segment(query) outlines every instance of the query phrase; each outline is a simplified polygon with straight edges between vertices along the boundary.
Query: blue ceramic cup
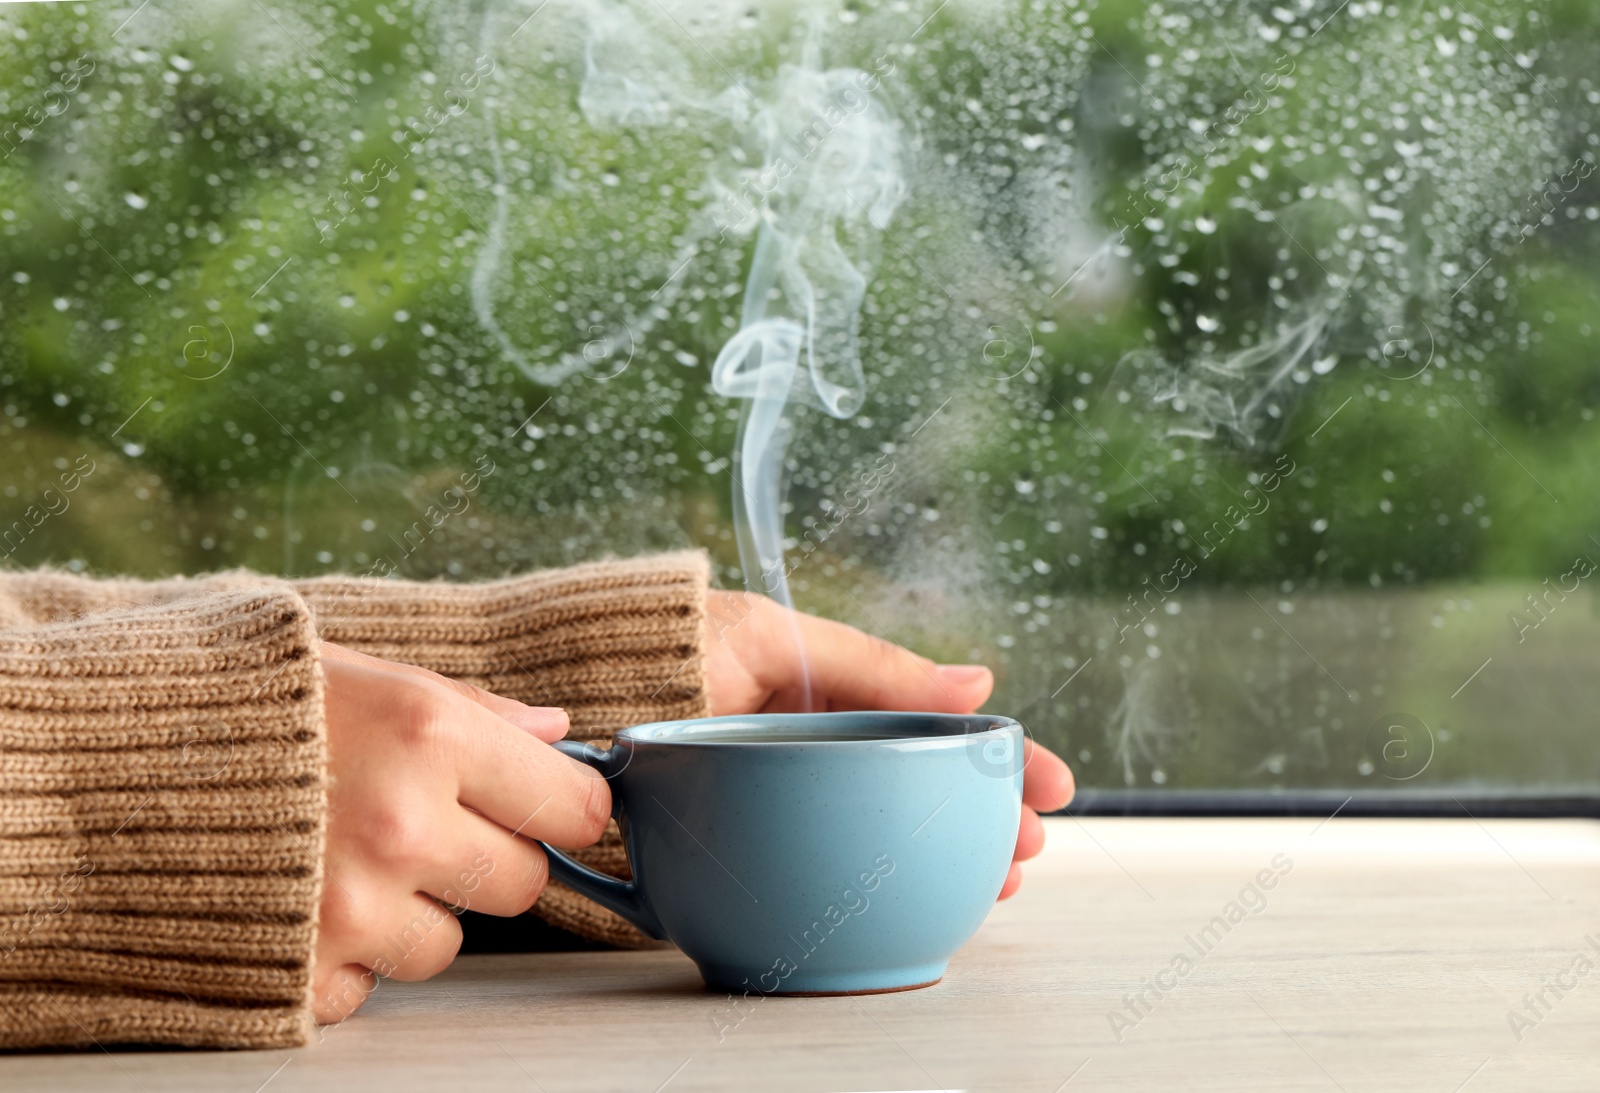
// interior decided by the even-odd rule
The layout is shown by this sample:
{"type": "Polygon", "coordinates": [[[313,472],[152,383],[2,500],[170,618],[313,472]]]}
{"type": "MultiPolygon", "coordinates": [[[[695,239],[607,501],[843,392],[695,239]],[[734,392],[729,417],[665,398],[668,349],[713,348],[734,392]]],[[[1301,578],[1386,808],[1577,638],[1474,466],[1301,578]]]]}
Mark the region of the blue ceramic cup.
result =
{"type": "Polygon", "coordinates": [[[997,898],[1012,859],[1020,817],[1023,764],[1023,728],[1013,720],[995,716],[912,713],[833,713],[738,716],[641,725],[621,730],[609,751],[567,741],[556,746],[608,777],[633,877],[627,882],[591,870],[547,845],[551,875],[655,937],[672,941],[694,960],[710,988],[765,994],[838,994],[904,990],[938,982],[952,954],[976,931],[997,898]]]}

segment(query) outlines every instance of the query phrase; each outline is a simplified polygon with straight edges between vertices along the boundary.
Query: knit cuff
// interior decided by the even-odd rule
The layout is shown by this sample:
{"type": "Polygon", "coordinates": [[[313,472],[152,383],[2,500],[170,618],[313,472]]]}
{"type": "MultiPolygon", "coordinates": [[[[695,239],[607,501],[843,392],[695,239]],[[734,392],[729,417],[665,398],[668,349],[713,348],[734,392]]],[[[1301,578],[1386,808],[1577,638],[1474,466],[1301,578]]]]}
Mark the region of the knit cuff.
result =
{"type": "Polygon", "coordinates": [[[264,581],[251,590],[210,591],[150,606],[118,609],[42,625],[0,630],[0,1047],[127,1042],[239,1047],[294,1046],[311,1033],[310,977],[326,813],[321,678],[309,611],[291,588],[264,581]]]}
{"type": "Polygon", "coordinates": [[[295,583],[314,613],[321,638],[379,657],[417,665],[530,704],[565,707],[572,721],[572,739],[600,741],[626,725],[707,715],[702,632],[710,565],[702,552],[682,552],[627,560],[592,563],[480,584],[421,583],[377,578],[325,577],[295,583]]]}

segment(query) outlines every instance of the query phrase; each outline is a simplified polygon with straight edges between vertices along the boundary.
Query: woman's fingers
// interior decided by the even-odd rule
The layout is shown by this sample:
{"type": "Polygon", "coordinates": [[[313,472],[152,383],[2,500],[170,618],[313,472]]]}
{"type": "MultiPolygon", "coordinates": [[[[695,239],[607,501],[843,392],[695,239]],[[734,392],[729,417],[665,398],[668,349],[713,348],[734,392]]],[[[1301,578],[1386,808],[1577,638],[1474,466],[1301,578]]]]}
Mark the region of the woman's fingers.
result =
{"type": "MultiPolygon", "coordinates": [[[[422,853],[394,847],[379,860],[330,860],[319,917],[314,979],[313,1005],[319,1021],[339,1021],[353,1012],[383,977],[409,981],[426,979],[447,967],[459,950],[463,935],[457,917],[430,897],[412,888],[423,871],[422,853]]],[[[457,808],[464,821],[467,814],[457,808]]]]}
{"type": "MultiPolygon", "coordinates": [[[[333,651],[326,666],[330,686],[324,705],[330,725],[349,725],[357,730],[333,742],[334,761],[359,785],[375,780],[394,763],[413,773],[454,775],[456,799],[510,831],[574,848],[598,841],[610,816],[610,789],[596,771],[555,751],[549,744],[496,714],[472,696],[495,697],[437,675],[328,646],[333,651]]],[[[418,818],[399,814],[414,807],[392,785],[374,785],[371,796],[391,807],[379,828],[412,831],[418,818]]],[[[425,801],[435,787],[420,788],[425,801]]],[[[557,711],[564,733],[566,713],[557,711]]]]}
{"type": "Polygon", "coordinates": [[[1040,813],[1053,812],[1065,807],[1071,800],[1075,791],[1075,781],[1066,763],[1048,749],[1036,744],[1031,740],[1024,740],[1024,781],[1023,800],[1026,805],[1040,813]]]}
{"type": "Polygon", "coordinates": [[[463,934],[458,918],[435,899],[420,893],[413,893],[396,901],[384,932],[382,951],[371,968],[385,977],[408,982],[428,979],[442,971],[453,961],[461,946],[463,934]]]}
{"type": "Polygon", "coordinates": [[[491,713],[547,744],[565,737],[570,727],[569,716],[564,709],[557,707],[532,706],[486,691],[479,687],[446,677],[435,676],[439,683],[491,713]]]}
{"type": "Polygon", "coordinates": [[[350,1016],[365,1002],[377,985],[378,977],[367,968],[359,964],[329,965],[324,967],[320,962],[313,978],[312,997],[312,1010],[315,1020],[322,1024],[331,1024],[339,1022],[350,1016]]]}
{"type": "Polygon", "coordinates": [[[421,891],[451,908],[507,917],[526,912],[541,895],[548,880],[548,863],[543,851],[529,840],[512,835],[502,827],[464,808],[456,840],[440,843],[441,857],[423,868],[421,891]]]}
{"type": "Polygon", "coordinates": [[[1039,813],[1055,811],[1066,806],[1072,798],[1075,788],[1073,776],[1064,762],[1052,752],[1030,740],[1024,740],[1024,785],[1022,810],[1013,862],[999,897],[1006,900],[1017,891],[1021,883],[1020,862],[1037,856],[1045,846],[1045,831],[1039,813]]]}
{"type": "Polygon", "coordinates": [[[1025,806],[1022,811],[1017,842],[1014,854],[1014,861],[1020,862],[1037,856],[1043,849],[1045,838],[1043,826],[1039,816],[1033,809],[1025,806]]]}
{"type": "Polygon", "coordinates": [[[479,706],[547,743],[562,739],[571,727],[568,715],[561,707],[532,706],[416,666],[386,661],[325,641],[321,646],[323,658],[424,682],[444,689],[479,706]]]}
{"type": "MultiPolygon", "coordinates": [[[[330,719],[361,717],[380,724],[385,751],[363,756],[368,764],[380,767],[400,755],[406,765],[454,776],[455,799],[511,832],[569,847],[587,846],[601,837],[610,815],[610,791],[601,775],[473,701],[444,679],[427,672],[420,676],[357,664],[350,671],[376,674],[375,685],[353,694],[331,692],[327,703],[330,719]]],[[[397,814],[409,807],[392,791],[383,792],[394,813],[380,826],[392,836],[391,827],[432,842],[439,836],[435,831],[416,831],[422,817],[397,814]]]]}
{"type": "Polygon", "coordinates": [[[918,710],[959,713],[972,712],[988,698],[994,683],[989,669],[973,665],[938,665],[903,648],[840,623],[768,605],[757,613],[759,630],[752,634],[760,679],[774,693],[799,684],[802,677],[796,646],[797,637],[804,647],[814,696],[818,704],[830,709],[918,710]]]}
{"type": "Polygon", "coordinates": [[[1019,863],[1035,856],[1042,850],[1044,843],[1043,825],[1037,813],[1025,805],[1022,810],[1017,841],[1014,853],[1014,859],[1009,868],[1007,876],[997,900],[1007,899],[1019,889],[1022,879],[1022,871],[1019,863]]]}
{"type": "Polygon", "coordinates": [[[608,783],[597,771],[514,729],[486,711],[470,706],[455,710],[450,724],[441,729],[457,737],[456,755],[460,802],[514,834],[569,848],[588,846],[600,839],[610,818],[611,800],[608,783]]]}
{"type": "Polygon", "coordinates": [[[706,681],[713,707],[720,714],[802,710],[919,710],[955,713],[971,713],[989,697],[994,681],[988,669],[978,665],[941,665],[850,626],[790,610],[762,596],[712,591],[708,596],[706,681]]]}

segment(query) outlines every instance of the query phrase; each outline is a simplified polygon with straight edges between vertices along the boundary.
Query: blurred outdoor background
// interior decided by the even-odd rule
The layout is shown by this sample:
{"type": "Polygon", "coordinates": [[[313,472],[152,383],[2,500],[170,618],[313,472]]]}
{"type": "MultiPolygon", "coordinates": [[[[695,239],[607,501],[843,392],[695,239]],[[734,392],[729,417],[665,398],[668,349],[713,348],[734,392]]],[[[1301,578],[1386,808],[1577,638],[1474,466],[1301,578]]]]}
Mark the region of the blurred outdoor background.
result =
{"type": "Polygon", "coordinates": [[[102,0],[0,6],[0,544],[5,564],[155,576],[241,566],[292,575],[388,568],[410,578],[482,579],[537,566],[696,544],[711,549],[723,586],[742,585],[731,495],[741,401],[712,389],[711,362],[751,317],[746,290],[762,239],[792,260],[771,299],[802,321],[861,406],[837,417],[797,378],[784,507],[795,602],[946,660],[982,659],[1000,676],[990,710],[1019,716],[1093,787],[1600,788],[1600,429],[1600,7],[1587,0],[1476,0],[1462,4],[1352,0],[893,0],[885,2],[102,0]]]}

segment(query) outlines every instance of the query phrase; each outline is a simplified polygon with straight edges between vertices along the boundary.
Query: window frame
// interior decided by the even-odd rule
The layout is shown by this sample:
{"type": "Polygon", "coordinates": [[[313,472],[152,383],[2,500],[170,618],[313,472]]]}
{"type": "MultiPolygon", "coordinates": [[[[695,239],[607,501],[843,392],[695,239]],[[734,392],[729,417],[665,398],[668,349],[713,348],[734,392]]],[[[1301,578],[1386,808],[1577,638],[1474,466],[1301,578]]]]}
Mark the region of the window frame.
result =
{"type": "Polygon", "coordinates": [[[1080,787],[1070,805],[1054,814],[1072,817],[1310,817],[1519,819],[1580,818],[1600,819],[1600,793],[1566,789],[1542,791],[1496,791],[1477,788],[1454,792],[1431,789],[1372,790],[1306,789],[1275,790],[1147,789],[1105,789],[1080,787]]]}

